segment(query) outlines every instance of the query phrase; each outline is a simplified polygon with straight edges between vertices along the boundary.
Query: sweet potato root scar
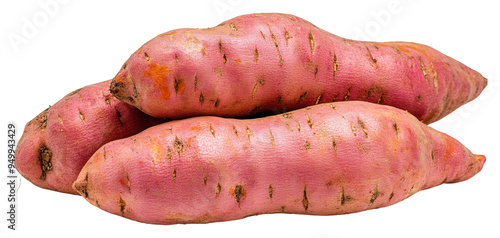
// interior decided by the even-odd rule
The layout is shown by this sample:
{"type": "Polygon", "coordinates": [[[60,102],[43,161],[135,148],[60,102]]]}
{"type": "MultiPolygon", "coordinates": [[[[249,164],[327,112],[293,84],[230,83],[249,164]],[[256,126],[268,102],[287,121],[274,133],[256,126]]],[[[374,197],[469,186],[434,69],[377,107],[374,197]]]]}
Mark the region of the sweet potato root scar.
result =
{"type": "Polygon", "coordinates": [[[166,66],[159,65],[156,63],[152,63],[150,64],[149,64],[147,69],[143,72],[143,77],[148,78],[150,78],[154,80],[154,86],[159,88],[161,95],[161,100],[167,100],[170,98],[171,94],[168,87],[167,80],[167,73],[173,70],[166,66]]]}
{"type": "Polygon", "coordinates": [[[53,170],[53,165],[51,161],[53,154],[51,150],[45,145],[42,145],[39,149],[38,151],[39,155],[38,160],[40,164],[41,168],[41,176],[38,178],[41,180],[46,180],[47,172],[53,170]]]}
{"type": "Polygon", "coordinates": [[[122,216],[124,216],[124,212],[127,204],[126,203],[122,198],[121,195],[118,202],[119,208],[120,206],[120,211],[122,214],[122,216]]]}
{"type": "Polygon", "coordinates": [[[86,198],[88,197],[88,193],[87,189],[88,183],[88,174],[87,172],[84,180],[74,184],[74,189],[78,191],[78,192],[86,198]]]}

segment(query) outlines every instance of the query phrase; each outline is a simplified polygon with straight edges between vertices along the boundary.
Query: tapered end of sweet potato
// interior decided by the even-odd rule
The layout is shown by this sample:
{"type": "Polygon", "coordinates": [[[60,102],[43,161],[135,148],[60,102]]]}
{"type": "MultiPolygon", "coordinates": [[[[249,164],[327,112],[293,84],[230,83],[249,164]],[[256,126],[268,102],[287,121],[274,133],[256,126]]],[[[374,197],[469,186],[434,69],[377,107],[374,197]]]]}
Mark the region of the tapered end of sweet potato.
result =
{"type": "Polygon", "coordinates": [[[484,165],[484,164],[486,161],[486,157],[483,155],[474,155],[478,162],[478,169],[476,173],[479,173],[482,169],[484,165]]]}

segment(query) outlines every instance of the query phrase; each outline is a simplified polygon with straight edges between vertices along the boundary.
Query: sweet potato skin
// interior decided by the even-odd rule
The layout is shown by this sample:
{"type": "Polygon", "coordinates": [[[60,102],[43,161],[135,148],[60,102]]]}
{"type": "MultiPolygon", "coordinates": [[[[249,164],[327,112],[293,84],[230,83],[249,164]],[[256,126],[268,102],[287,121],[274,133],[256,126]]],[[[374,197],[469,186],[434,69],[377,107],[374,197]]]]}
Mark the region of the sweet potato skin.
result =
{"type": "Polygon", "coordinates": [[[428,46],[414,43],[398,42],[377,43],[347,40],[325,31],[304,20],[292,15],[268,13],[239,16],[210,29],[178,29],[159,35],[143,45],[127,60],[112,82],[111,87],[114,96],[140,109],[149,115],[173,118],[182,118],[202,115],[232,117],[238,117],[259,114],[263,115],[289,111],[324,102],[358,100],[389,105],[408,111],[427,124],[438,120],[462,105],[476,98],[487,84],[487,80],[476,71],[428,46]]]}
{"type": "Polygon", "coordinates": [[[78,194],[72,188],[72,184],[76,179],[82,167],[95,151],[104,144],[112,140],[128,137],[151,126],[164,122],[164,120],[151,117],[137,109],[112,97],[109,91],[110,80],[90,85],[70,93],[26,124],[24,131],[15,152],[15,167],[23,177],[39,187],[66,193],[78,194]]]}
{"type": "Polygon", "coordinates": [[[326,215],[350,213],[387,206],[407,198],[418,191],[441,184],[466,180],[480,171],[485,161],[485,156],[474,155],[456,140],[427,126],[408,113],[392,107],[363,102],[338,102],[317,105],[288,113],[264,118],[241,120],[216,117],[201,117],[175,121],[152,127],[136,135],[109,143],[100,148],[85,165],[74,185],[75,189],[92,204],[108,212],[141,222],[157,224],[202,223],[238,219],[257,214],[274,213],[292,213],[326,215]]]}

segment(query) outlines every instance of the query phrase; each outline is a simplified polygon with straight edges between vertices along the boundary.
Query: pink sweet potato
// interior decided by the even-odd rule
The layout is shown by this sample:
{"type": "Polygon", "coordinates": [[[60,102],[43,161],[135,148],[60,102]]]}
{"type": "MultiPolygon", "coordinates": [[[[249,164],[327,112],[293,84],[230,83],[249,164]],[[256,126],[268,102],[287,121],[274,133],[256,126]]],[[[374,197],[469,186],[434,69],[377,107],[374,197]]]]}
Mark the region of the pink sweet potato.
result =
{"type": "Polygon", "coordinates": [[[136,135],[106,144],[97,151],[83,168],[73,187],[92,204],[108,212],[141,222],[159,224],[186,223],[201,223],[231,220],[264,213],[339,214],[356,212],[392,205],[419,191],[444,183],[464,181],[480,171],[485,161],[485,156],[473,154],[456,140],[425,125],[409,113],[392,107],[363,102],[337,102],[317,105],[284,114],[254,119],[230,119],[218,117],[200,117],[168,122],[148,129],[136,135]]]}
{"type": "Polygon", "coordinates": [[[414,43],[398,42],[383,43],[354,41],[335,36],[296,16],[281,14],[253,14],[240,16],[208,29],[178,29],[159,35],[143,45],[127,60],[112,82],[111,89],[113,95],[151,115],[160,117],[179,118],[202,115],[232,117],[273,114],[301,108],[320,103],[336,101],[359,100],[388,105],[408,111],[425,123],[431,123],[443,117],[462,105],[476,98],[487,84],[487,80],[476,71],[428,46],[414,43]]]}
{"type": "Polygon", "coordinates": [[[77,194],[72,188],[72,184],[76,179],[82,167],[95,151],[104,144],[112,140],[128,137],[154,125],[164,122],[164,120],[151,117],[143,113],[137,109],[112,97],[109,91],[110,80],[88,86],[70,93],[55,104],[41,113],[27,124],[15,152],[15,167],[27,180],[40,187],[67,193],[77,194]]]}

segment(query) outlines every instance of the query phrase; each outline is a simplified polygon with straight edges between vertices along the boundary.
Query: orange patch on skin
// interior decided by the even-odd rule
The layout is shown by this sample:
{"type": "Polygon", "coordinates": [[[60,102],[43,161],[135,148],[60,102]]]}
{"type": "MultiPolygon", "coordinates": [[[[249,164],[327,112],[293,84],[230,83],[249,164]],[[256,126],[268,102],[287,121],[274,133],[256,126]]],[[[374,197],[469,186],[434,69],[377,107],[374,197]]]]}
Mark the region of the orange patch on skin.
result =
{"type": "Polygon", "coordinates": [[[192,130],[196,132],[200,131],[201,130],[201,126],[199,124],[198,126],[194,126],[190,128],[192,130]]]}
{"type": "Polygon", "coordinates": [[[183,79],[179,78],[180,79],[177,79],[175,83],[174,88],[176,92],[176,94],[182,94],[185,90],[186,86],[183,79]]]}
{"type": "Polygon", "coordinates": [[[155,138],[150,141],[150,148],[151,152],[153,155],[153,166],[154,166],[162,161],[161,160],[164,156],[164,149],[159,143],[158,139],[156,138],[155,138]]]}
{"type": "Polygon", "coordinates": [[[455,146],[453,142],[449,140],[447,140],[446,150],[445,151],[444,162],[446,163],[451,158],[453,158],[453,155],[452,155],[455,151],[456,150],[455,146]]]}
{"type": "Polygon", "coordinates": [[[241,63],[241,59],[237,59],[233,61],[236,61],[234,62],[238,64],[241,63]]]}
{"type": "Polygon", "coordinates": [[[154,80],[154,86],[158,88],[160,90],[161,96],[161,100],[167,100],[171,97],[171,93],[168,87],[167,80],[167,72],[169,72],[173,70],[171,69],[166,66],[159,65],[155,63],[151,63],[148,67],[143,73],[143,77],[150,78],[154,80]]]}

